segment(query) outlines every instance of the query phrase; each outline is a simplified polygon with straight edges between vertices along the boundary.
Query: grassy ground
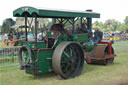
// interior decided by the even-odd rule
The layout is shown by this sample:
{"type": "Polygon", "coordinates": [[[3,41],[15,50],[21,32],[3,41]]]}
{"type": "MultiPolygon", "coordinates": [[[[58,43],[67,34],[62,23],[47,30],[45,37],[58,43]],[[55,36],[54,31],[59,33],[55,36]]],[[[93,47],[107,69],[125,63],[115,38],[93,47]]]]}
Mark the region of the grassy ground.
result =
{"type": "Polygon", "coordinates": [[[12,47],[9,45],[7,46],[3,44],[5,43],[1,41],[0,42],[0,48],[8,47],[12,47]]]}
{"type": "Polygon", "coordinates": [[[0,41],[0,47],[4,46],[3,45],[3,42],[0,41]]]}
{"type": "Polygon", "coordinates": [[[6,47],[3,42],[0,42],[0,48],[6,47]]]}
{"type": "Polygon", "coordinates": [[[85,65],[82,74],[78,77],[66,80],[58,80],[55,74],[53,73],[45,74],[38,76],[33,76],[25,73],[24,71],[20,70],[18,66],[11,67],[5,68],[0,68],[0,85],[128,85],[128,41],[119,41],[121,42],[117,42],[113,45],[115,49],[117,56],[113,64],[108,66],[96,65],[89,65],[85,63],[85,65]]]}

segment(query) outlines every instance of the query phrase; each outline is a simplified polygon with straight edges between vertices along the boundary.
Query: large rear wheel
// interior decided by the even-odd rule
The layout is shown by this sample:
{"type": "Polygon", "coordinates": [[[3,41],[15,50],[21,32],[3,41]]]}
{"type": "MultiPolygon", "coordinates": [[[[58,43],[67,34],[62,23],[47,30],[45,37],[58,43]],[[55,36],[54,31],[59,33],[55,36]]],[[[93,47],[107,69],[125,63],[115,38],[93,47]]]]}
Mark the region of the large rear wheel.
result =
{"type": "Polygon", "coordinates": [[[57,46],[54,52],[53,56],[53,60],[52,62],[53,68],[56,73],[57,74],[61,76],[62,78],[66,79],[75,77],[79,75],[80,75],[80,74],[82,71],[84,64],[84,53],[81,47],[78,43],[72,42],[65,42],[67,41],[63,42],[57,46]]]}

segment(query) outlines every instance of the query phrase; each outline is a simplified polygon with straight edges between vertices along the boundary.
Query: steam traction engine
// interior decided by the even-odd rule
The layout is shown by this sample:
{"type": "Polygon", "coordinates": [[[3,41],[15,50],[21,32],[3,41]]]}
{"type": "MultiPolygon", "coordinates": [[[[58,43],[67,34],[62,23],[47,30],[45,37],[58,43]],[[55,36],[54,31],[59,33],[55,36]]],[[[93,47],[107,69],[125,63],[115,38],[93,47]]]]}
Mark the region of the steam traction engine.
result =
{"type": "Polygon", "coordinates": [[[27,73],[36,75],[37,74],[45,73],[53,71],[58,75],[65,79],[72,78],[80,75],[84,66],[84,60],[86,60],[88,64],[89,63],[98,63],[105,64],[112,63],[114,59],[114,51],[111,45],[111,43],[107,42],[99,42],[95,47],[93,41],[91,40],[92,30],[91,32],[92,24],[92,18],[99,18],[100,14],[93,12],[89,11],[79,12],[66,11],[50,10],[41,9],[30,7],[22,7],[17,9],[13,12],[13,16],[16,17],[24,17],[25,19],[25,32],[26,38],[25,36],[25,41],[22,41],[22,46],[19,52],[19,61],[21,66],[26,72],[27,73]],[[43,30],[42,35],[42,41],[38,41],[37,37],[38,31],[38,18],[52,18],[53,20],[53,24],[48,30],[44,32],[43,30]],[[34,31],[34,41],[28,41],[27,36],[27,22],[30,18],[34,18],[30,20],[33,20],[35,24],[34,31]],[[71,27],[66,27],[66,26],[70,26],[71,27]]]}

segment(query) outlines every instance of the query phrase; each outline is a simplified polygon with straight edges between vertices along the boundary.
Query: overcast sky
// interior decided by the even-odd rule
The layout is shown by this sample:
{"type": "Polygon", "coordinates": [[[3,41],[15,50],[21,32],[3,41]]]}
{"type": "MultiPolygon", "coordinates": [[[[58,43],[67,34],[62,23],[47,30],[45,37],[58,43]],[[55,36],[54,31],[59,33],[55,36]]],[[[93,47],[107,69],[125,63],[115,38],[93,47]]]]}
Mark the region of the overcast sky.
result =
{"type": "Polygon", "coordinates": [[[97,12],[101,14],[101,18],[99,19],[97,19],[95,20],[104,21],[109,18],[111,19],[115,19],[121,21],[122,23],[124,19],[127,15],[128,17],[128,9],[127,4],[128,6],[128,0],[1,0],[0,5],[0,25],[1,25],[4,19],[9,18],[13,18],[13,14],[12,14],[14,10],[20,7],[25,6],[29,6],[45,8],[59,9],[76,10],[85,11],[83,10],[91,9],[95,12],[97,12]]]}

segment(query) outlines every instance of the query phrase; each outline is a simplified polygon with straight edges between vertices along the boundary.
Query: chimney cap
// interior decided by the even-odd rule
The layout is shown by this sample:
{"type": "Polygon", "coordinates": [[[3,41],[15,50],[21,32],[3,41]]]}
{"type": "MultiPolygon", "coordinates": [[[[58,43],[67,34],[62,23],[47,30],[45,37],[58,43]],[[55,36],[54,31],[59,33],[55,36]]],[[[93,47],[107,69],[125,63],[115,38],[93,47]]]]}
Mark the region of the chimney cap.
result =
{"type": "Polygon", "coordinates": [[[89,9],[85,11],[89,12],[92,12],[94,10],[91,9],[89,9]]]}

